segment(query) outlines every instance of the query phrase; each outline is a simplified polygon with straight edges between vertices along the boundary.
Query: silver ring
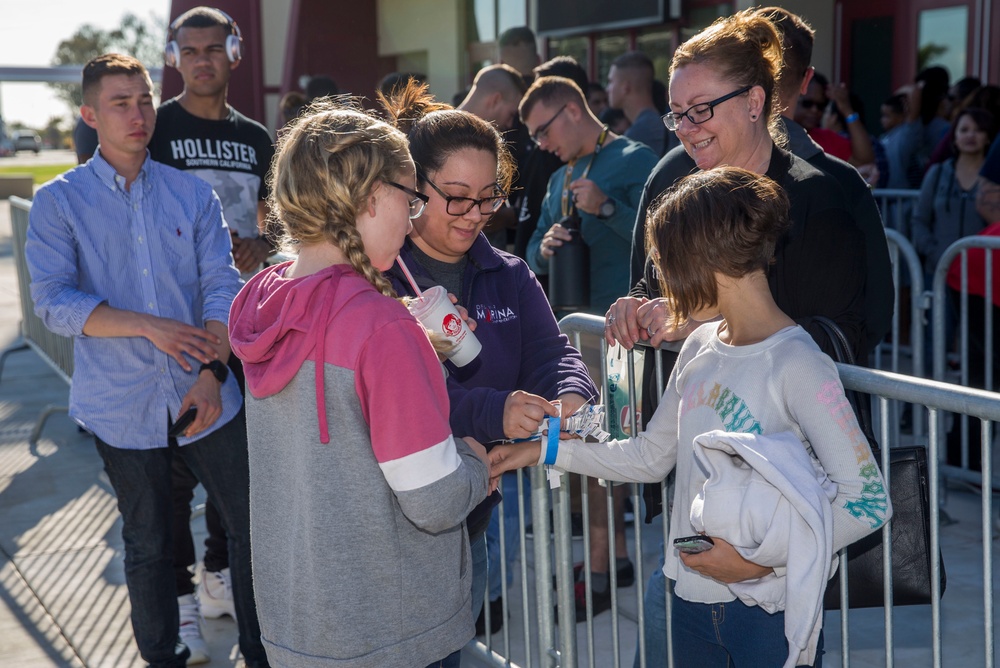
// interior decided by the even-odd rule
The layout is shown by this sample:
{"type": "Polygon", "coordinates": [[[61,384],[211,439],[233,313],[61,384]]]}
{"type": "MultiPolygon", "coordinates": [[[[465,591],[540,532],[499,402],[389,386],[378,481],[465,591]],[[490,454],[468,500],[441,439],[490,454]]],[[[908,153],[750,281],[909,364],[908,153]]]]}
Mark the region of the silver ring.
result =
{"type": "Polygon", "coordinates": [[[647,327],[647,332],[649,337],[652,338],[654,337],[657,330],[655,330],[651,327],[647,327]]]}
{"type": "Polygon", "coordinates": [[[614,323],[616,319],[616,315],[615,314],[611,314],[608,318],[608,324],[612,324],[614,323]]]}

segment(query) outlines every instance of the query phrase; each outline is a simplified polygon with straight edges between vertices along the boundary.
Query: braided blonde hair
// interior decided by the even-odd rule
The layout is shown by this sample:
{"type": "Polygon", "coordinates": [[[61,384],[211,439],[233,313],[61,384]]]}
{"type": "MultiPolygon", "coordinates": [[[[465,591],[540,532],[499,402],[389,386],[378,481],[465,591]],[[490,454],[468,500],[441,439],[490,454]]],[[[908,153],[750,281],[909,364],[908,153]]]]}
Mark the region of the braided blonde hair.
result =
{"type": "Polygon", "coordinates": [[[343,101],[313,104],[291,123],[286,133],[280,138],[271,171],[270,220],[268,229],[277,230],[282,249],[291,252],[299,245],[329,242],[342,251],[354,269],[385,296],[396,297],[391,284],[371,263],[355,223],[377,181],[389,181],[406,168],[412,169],[406,138],[399,130],[343,101]]]}

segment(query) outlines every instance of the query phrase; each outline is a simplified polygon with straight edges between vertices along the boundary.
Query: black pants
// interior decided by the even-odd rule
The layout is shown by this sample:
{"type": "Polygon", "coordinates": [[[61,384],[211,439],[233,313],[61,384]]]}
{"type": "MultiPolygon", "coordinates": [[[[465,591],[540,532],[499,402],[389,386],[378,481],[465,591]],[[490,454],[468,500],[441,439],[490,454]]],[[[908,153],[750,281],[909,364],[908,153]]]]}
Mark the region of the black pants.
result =
{"type": "MultiPolygon", "coordinates": [[[[190,525],[193,491],[199,481],[181,457],[173,457],[172,463],[173,523],[174,547],[174,568],[177,596],[195,593],[190,569],[196,562],[195,548],[190,525]]],[[[217,509],[209,496],[206,500],[205,518],[208,534],[204,561],[206,570],[217,572],[229,566],[229,559],[226,534],[217,509]]]]}
{"type": "MultiPolygon", "coordinates": [[[[178,597],[195,593],[190,569],[196,562],[194,542],[190,527],[191,513],[191,503],[198,480],[182,458],[174,457],[172,463],[174,562],[174,571],[178,597]]],[[[205,520],[208,534],[204,562],[207,571],[218,572],[229,567],[229,558],[227,536],[222,524],[218,510],[209,495],[205,505],[205,520]]],[[[231,355],[228,362],[230,371],[238,381],[241,391],[245,396],[245,379],[241,362],[235,355],[231,355]]]]}

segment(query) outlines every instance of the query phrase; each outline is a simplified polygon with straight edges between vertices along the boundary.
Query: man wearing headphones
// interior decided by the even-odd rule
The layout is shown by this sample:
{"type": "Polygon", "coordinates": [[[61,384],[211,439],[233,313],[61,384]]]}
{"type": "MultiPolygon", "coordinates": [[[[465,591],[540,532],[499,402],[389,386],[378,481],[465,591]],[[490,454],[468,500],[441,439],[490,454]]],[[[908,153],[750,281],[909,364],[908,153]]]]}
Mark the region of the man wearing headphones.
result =
{"type": "MultiPolygon", "coordinates": [[[[256,272],[273,249],[261,235],[266,217],[267,174],[274,152],[271,138],[264,127],[228,105],[227,96],[231,72],[241,63],[241,31],[233,19],[216,8],[198,7],[183,13],[170,25],[164,55],[166,65],[177,68],[185,84],[181,94],[158,107],[156,128],[148,149],[154,160],[193,173],[209,183],[221,200],[224,216],[232,232],[234,262],[244,278],[256,272]]],[[[200,629],[200,617],[217,618],[226,614],[236,619],[230,576],[226,535],[211,497],[206,502],[207,537],[204,564],[196,594],[190,571],[197,561],[190,526],[190,505],[197,480],[181,458],[174,458],[174,563],[180,619],[180,636],[191,652],[188,664],[207,662],[210,657],[200,629]]]]}
{"type": "Polygon", "coordinates": [[[266,215],[266,176],[274,151],[272,139],[263,125],[246,117],[228,104],[227,95],[231,72],[238,67],[241,59],[241,32],[235,21],[217,8],[197,7],[179,16],[170,26],[165,51],[165,64],[176,68],[183,78],[184,89],[180,95],[162,104],[157,111],[157,127],[149,147],[153,159],[183,170],[190,170],[211,184],[222,201],[225,217],[234,234],[234,258],[242,274],[255,273],[274,248],[260,235],[266,215]]]}

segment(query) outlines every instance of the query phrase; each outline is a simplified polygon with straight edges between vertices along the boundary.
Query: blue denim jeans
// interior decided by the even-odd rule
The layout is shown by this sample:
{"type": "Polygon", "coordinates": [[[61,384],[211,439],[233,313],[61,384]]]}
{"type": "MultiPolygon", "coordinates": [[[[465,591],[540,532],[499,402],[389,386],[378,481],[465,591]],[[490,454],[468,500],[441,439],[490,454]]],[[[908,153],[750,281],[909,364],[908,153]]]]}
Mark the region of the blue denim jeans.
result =
{"type": "Polygon", "coordinates": [[[486,534],[489,568],[489,601],[496,601],[503,593],[505,586],[509,587],[513,581],[513,569],[520,553],[519,504],[524,504],[526,525],[531,522],[530,488],[527,476],[524,477],[524,493],[526,498],[518,498],[517,479],[518,472],[509,472],[502,475],[500,490],[504,500],[501,505],[493,508],[490,522],[486,534]],[[504,517],[504,543],[507,571],[506,585],[502,582],[500,565],[501,561],[500,538],[500,510],[502,506],[504,517]]]}
{"type": "MultiPolygon", "coordinates": [[[[788,656],[788,644],[784,634],[784,613],[768,614],[760,608],[748,606],[739,601],[722,604],[703,604],[684,601],[674,594],[671,586],[672,610],[672,623],[675,666],[693,665],[692,657],[697,657],[696,663],[704,668],[742,668],[746,666],[781,666],[788,656]]],[[[645,622],[644,626],[647,667],[667,666],[666,597],[668,582],[662,570],[662,557],[660,566],[649,578],[644,599],[645,622]]],[[[822,667],[823,636],[821,631],[815,667],[822,667]]],[[[633,663],[635,668],[640,666],[638,649],[633,663]]]]}
{"type": "Polygon", "coordinates": [[[437,662],[431,664],[426,668],[458,668],[461,664],[461,650],[454,652],[443,659],[437,662]]]}
{"type": "Polygon", "coordinates": [[[172,487],[171,462],[174,456],[182,457],[215,501],[228,537],[234,600],[237,616],[240,649],[248,666],[268,666],[262,643],[252,586],[249,525],[248,464],[245,417],[242,411],[223,427],[191,444],[146,450],[131,450],[113,447],[96,438],[96,446],[115,492],[123,522],[122,536],[125,548],[125,574],[132,611],[131,616],[134,634],[141,657],[154,668],[186,665],[175,654],[179,621],[173,567],[172,487]]]}
{"type": "MultiPolygon", "coordinates": [[[[754,666],[782,666],[788,656],[789,648],[784,633],[784,612],[770,614],[756,606],[749,606],[738,600],[726,603],[709,604],[687,602],[672,593],[672,623],[674,659],[676,665],[689,665],[692,659],[696,659],[698,665],[704,668],[719,668],[754,666]]],[[[823,637],[821,631],[814,668],[822,668],[823,637]]]]}
{"type": "MultiPolygon", "coordinates": [[[[644,598],[644,625],[643,625],[647,666],[667,666],[666,600],[667,580],[663,572],[663,559],[661,551],[661,558],[658,566],[651,575],[646,586],[644,598]]],[[[638,645],[634,661],[634,668],[641,668],[638,645]]]]}
{"type": "Polygon", "coordinates": [[[487,583],[488,561],[486,534],[482,533],[478,538],[474,538],[471,543],[472,574],[471,597],[473,620],[477,619],[482,608],[485,596],[487,583]]]}

